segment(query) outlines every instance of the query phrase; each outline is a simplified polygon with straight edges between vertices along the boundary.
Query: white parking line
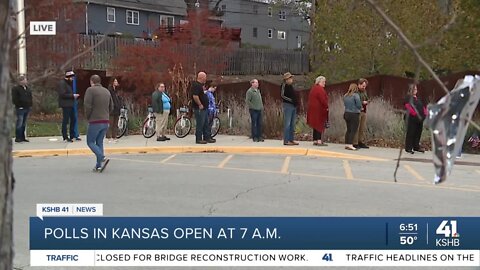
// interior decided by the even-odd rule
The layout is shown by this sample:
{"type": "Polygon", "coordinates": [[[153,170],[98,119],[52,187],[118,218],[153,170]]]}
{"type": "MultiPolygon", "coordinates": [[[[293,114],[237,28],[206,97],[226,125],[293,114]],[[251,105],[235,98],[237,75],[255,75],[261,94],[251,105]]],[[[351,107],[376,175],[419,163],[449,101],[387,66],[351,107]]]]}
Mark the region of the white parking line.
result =
{"type": "Polygon", "coordinates": [[[349,160],[343,160],[343,165],[345,173],[345,175],[347,179],[352,180],[354,179],[351,167],[348,161],[349,160]]]}
{"type": "Polygon", "coordinates": [[[286,174],[288,173],[289,165],[291,158],[290,156],[287,156],[284,161],[281,171],[282,174],[286,174]]]}
{"type": "Polygon", "coordinates": [[[222,161],[220,163],[217,167],[218,168],[224,168],[225,165],[232,159],[234,155],[230,155],[228,156],[222,161]]]}
{"type": "Polygon", "coordinates": [[[172,155],[162,160],[161,163],[165,163],[172,159],[177,155],[175,154],[172,155]]]}

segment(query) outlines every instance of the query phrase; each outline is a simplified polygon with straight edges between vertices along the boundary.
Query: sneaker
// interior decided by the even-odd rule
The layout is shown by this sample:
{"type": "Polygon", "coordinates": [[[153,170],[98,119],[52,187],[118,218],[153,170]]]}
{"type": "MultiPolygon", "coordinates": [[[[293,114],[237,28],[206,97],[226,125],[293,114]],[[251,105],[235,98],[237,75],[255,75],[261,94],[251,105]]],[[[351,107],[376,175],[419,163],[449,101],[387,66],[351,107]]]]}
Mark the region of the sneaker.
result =
{"type": "Polygon", "coordinates": [[[24,139],[21,141],[26,142],[31,142],[27,139],[24,139]]]}
{"type": "Polygon", "coordinates": [[[284,145],[290,146],[297,145],[293,142],[289,141],[290,142],[284,142],[284,145]]]}
{"type": "Polygon", "coordinates": [[[365,144],[361,142],[358,144],[359,149],[360,148],[369,149],[369,148],[370,147],[365,144]]]}
{"type": "Polygon", "coordinates": [[[359,149],[360,148],[359,144],[353,144],[353,147],[357,149],[359,149]]]}
{"type": "Polygon", "coordinates": [[[67,142],[73,142],[73,140],[68,138],[67,138],[62,141],[66,143],[67,142]]]}
{"type": "Polygon", "coordinates": [[[75,141],[81,141],[83,140],[79,137],[77,137],[76,136],[75,141]]]}
{"type": "Polygon", "coordinates": [[[201,140],[197,141],[196,140],[196,144],[207,144],[207,141],[201,140]]]}
{"type": "Polygon", "coordinates": [[[101,169],[101,167],[94,167],[92,171],[96,173],[99,173],[101,169]]]}
{"type": "Polygon", "coordinates": [[[261,137],[259,138],[258,139],[259,142],[264,142],[264,138],[261,137]]]}
{"type": "Polygon", "coordinates": [[[162,137],[166,140],[170,140],[170,138],[165,136],[162,137]]]}
{"type": "Polygon", "coordinates": [[[156,141],[164,141],[167,140],[163,137],[157,137],[156,141]]]}
{"type": "Polygon", "coordinates": [[[357,148],[353,146],[348,145],[350,146],[345,146],[346,151],[347,150],[351,150],[354,151],[358,149],[359,148],[357,148]]]}
{"type": "Polygon", "coordinates": [[[216,141],[216,139],[212,139],[212,138],[205,141],[208,143],[215,143],[216,141]]]}
{"type": "Polygon", "coordinates": [[[254,137],[253,142],[259,142],[259,139],[255,138],[254,137]]]}
{"type": "Polygon", "coordinates": [[[20,143],[24,141],[21,139],[15,139],[15,142],[20,143]]]}
{"type": "Polygon", "coordinates": [[[299,143],[294,141],[292,141],[290,142],[294,145],[299,145],[299,143]]]}
{"type": "Polygon", "coordinates": [[[410,150],[405,149],[406,152],[412,154],[414,154],[414,151],[410,149],[410,150]]]}
{"type": "Polygon", "coordinates": [[[108,164],[110,160],[111,159],[106,158],[105,157],[103,162],[102,160],[102,167],[101,165],[100,170],[99,172],[103,172],[106,167],[108,164]]]}

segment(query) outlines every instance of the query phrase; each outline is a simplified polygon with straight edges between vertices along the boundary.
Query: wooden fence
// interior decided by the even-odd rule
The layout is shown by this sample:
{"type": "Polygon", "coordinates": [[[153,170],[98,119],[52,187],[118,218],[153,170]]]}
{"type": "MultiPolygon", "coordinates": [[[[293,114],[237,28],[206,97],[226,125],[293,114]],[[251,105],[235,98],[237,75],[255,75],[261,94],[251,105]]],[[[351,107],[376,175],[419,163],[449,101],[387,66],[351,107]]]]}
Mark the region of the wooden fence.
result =
{"type": "MultiPolygon", "coordinates": [[[[247,48],[240,48],[230,49],[224,53],[220,54],[216,53],[207,53],[213,49],[209,46],[202,49],[195,48],[193,45],[179,45],[174,48],[168,48],[188,57],[187,59],[197,59],[201,64],[196,66],[210,65],[214,62],[214,66],[222,67],[212,72],[217,74],[228,75],[273,74],[281,74],[288,71],[294,74],[304,74],[309,72],[308,53],[304,51],[282,50],[247,48]]],[[[30,63],[35,63],[35,66],[46,66],[46,68],[59,64],[54,62],[54,57],[50,57],[46,60],[42,59],[46,50],[52,53],[50,54],[62,55],[61,59],[66,59],[65,55],[72,56],[93,47],[92,51],[75,61],[72,65],[76,68],[95,70],[106,70],[111,68],[111,60],[119,55],[119,48],[130,45],[156,47],[160,49],[162,45],[160,41],[151,41],[109,37],[80,35],[67,41],[46,40],[46,37],[32,39],[29,44],[31,52],[29,58],[30,63]]]]}

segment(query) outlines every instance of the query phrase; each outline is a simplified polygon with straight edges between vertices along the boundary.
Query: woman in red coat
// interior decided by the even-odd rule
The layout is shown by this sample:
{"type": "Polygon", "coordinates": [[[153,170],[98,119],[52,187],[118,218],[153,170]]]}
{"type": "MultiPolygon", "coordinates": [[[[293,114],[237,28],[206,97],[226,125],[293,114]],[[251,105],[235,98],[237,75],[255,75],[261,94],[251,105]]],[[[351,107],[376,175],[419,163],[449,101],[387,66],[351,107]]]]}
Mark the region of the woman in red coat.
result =
{"type": "Polygon", "coordinates": [[[314,86],[310,90],[308,102],[307,121],[308,125],[313,128],[313,144],[317,146],[327,146],[327,144],[323,143],[321,139],[322,132],[324,132],[327,120],[328,120],[328,97],[324,88],[326,81],[326,77],[320,76],[316,78],[314,86]]]}

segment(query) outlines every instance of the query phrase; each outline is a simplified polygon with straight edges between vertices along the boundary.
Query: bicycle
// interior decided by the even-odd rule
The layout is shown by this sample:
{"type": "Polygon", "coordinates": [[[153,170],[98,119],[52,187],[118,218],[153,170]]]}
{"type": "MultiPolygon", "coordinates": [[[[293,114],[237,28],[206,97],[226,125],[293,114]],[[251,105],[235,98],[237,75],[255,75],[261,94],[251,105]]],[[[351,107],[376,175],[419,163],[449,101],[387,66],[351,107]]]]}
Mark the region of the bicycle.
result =
{"type": "Polygon", "coordinates": [[[211,136],[213,138],[217,135],[220,129],[220,120],[218,116],[219,112],[219,103],[216,107],[216,109],[214,115],[212,119],[211,136]]]}
{"type": "Polygon", "coordinates": [[[116,136],[117,140],[118,139],[125,135],[128,125],[128,110],[125,106],[121,106],[123,107],[120,110],[120,114],[117,125],[118,126],[118,130],[116,136]]]}
{"type": "Polygon", "coordinates": [[[174,125],[174,130],[175,136],[179,138],[183,138],[187,136],[190,133],[192,126],[189,114],[189,109],[187,106],[183,106],[179,108],[179,110],[180,116],[179,116],[174,125]]]}
{"type": "Polygon", "coordinates": [[[142,130],[142,135],[146,138],[150,138],[154,136],[156,132],[156,118],[154,113],[153,112],[153,108],[150,106],[148,106],[148,114],[143,123],[142,130]]]}

